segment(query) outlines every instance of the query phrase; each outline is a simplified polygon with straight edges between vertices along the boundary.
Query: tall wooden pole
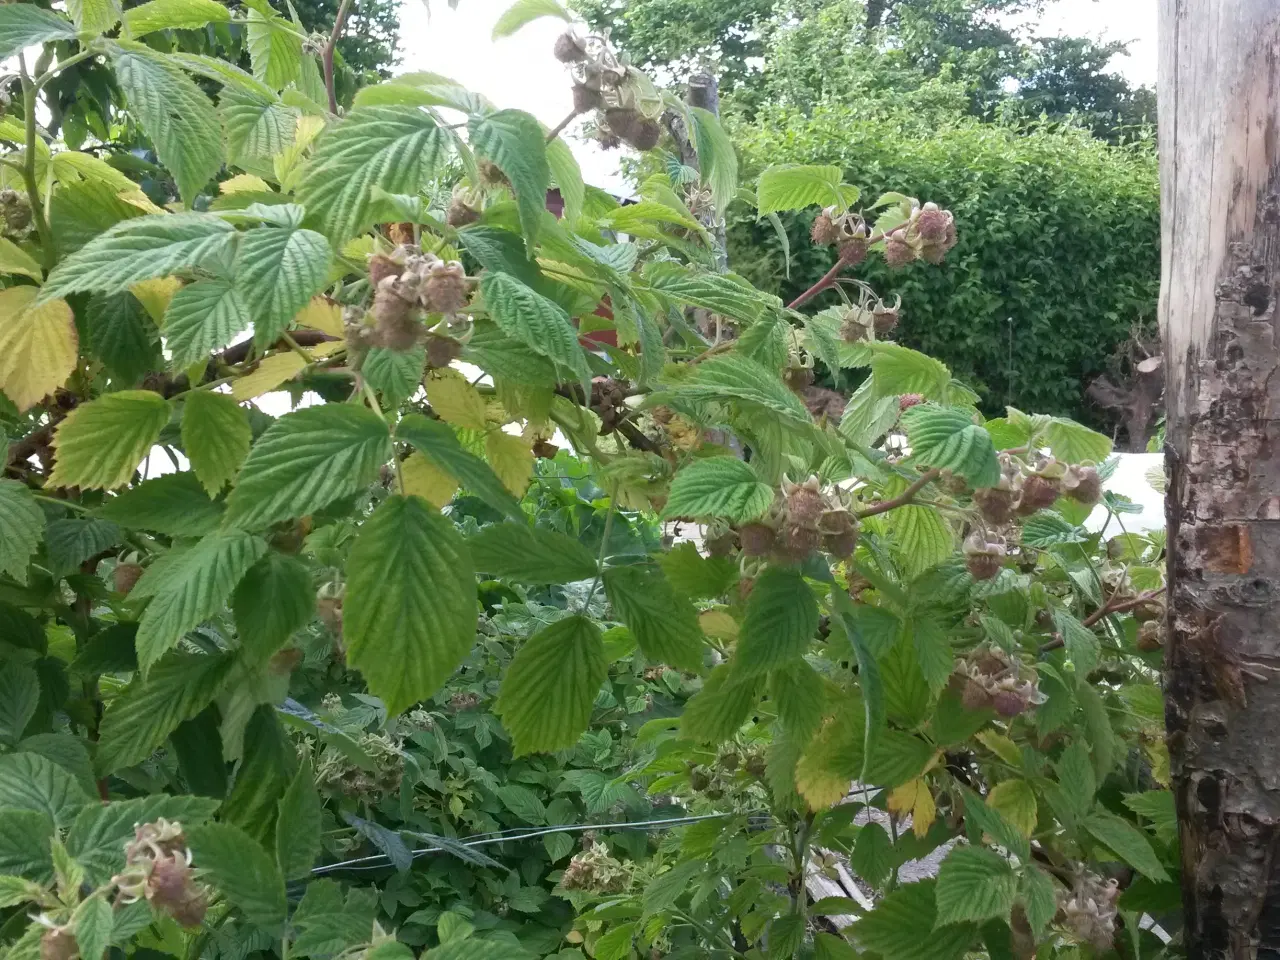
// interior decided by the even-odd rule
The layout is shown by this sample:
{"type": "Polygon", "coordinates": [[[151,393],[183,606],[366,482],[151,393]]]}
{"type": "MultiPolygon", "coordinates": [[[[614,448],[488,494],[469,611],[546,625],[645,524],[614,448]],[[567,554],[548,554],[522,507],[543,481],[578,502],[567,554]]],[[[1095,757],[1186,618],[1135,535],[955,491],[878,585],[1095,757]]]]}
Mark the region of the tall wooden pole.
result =
{"type": "Polygon", "coordinates": [[[1163,237],[1162,321],[1167,373],[1168,447],[1169,638],[1166,648],[1166,721],[1181,840],[1187,951],[1191,959],[1280,957],[1280,333],[1280,4],[1275,0],[1161,0],[1159,103],[1163,237]]]}

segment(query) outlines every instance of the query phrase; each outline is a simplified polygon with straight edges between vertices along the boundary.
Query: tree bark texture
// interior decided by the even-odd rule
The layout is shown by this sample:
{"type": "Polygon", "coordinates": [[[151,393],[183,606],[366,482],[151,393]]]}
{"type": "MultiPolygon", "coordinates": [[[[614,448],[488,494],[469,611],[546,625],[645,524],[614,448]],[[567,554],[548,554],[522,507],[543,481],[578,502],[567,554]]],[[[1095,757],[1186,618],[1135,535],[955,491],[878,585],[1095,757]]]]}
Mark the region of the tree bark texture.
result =
{"type": "Polygon", "coordinates": [[[1280,4],[1273,0],[1161,0],[1159,106],[1163,230],[1161,312],[1166,362],[1169,584],[1170,611],[1166,649],[1166,727],[1179,824],[1188,957],[1205,958],[1280,957],[1280,579],[1280,237],[1280,4]]]}

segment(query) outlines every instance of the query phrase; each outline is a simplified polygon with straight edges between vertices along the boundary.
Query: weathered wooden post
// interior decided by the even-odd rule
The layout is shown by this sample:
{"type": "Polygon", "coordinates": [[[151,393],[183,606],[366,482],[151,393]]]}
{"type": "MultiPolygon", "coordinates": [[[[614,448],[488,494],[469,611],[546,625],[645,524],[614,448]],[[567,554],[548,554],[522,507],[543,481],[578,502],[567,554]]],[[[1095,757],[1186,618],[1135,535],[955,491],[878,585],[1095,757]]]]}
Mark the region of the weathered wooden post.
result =
{"type": "Polygon", "coordinates": [[[1194,959],[1280,957],[1280,374],[1280,339],[1277,335],[1280,291],[1280,4],[1273,0],[1161,0],[1159,102],[1163,236],[1162,321],[1166,367],[1170,630],[1166,651],[1166,718],[1180,828],[1188,956],[1194,959]]]}

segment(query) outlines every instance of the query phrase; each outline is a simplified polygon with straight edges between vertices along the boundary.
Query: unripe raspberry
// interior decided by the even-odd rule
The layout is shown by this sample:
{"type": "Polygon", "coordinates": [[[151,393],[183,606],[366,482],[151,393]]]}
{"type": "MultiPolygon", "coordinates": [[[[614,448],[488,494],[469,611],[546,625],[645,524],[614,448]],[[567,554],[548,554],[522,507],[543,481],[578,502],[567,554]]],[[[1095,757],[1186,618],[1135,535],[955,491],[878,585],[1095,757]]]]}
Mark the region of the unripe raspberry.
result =
{"type": "Polygon", "coordinates": [[[467,204],[460,198],[455,197],[451,202],[446,215],[446,223],[450,226],[457,228],[465,226],[479,219],[479,212],[467,204]]]}
{"type": "Polygon", "coordinates": [[[375,318],[376,338],[378,345],[399,351],[407,350],[416,344],[424,329],[417,319],[417,305],[403,297],[397,289],[399,281],[393,277],[387,277],[380,284],[374,297],[373,312],[375,318]]]}
{"type": "Polygon", "coordinates": [[[994,703],[991,693],[979,682],[970,678],[966,678],[961,695],[961,702],[965,709],[975,711],[990,709],[994,703]]]}
{"type": "Polygon", "coordinates": [[[898,269],[906,266],[916,259],[916,254],[910,245],[900,234],[894,234],[885,240],[884,257],[886,265],[893,269],[898,269]]]}
{"type": "Polygon", "coordinates": [[[952,216],[947,212],[940,209],[933,203],[926,203],[916,221],[916,228],[922,240],[931,244],[942,244],[946,238],[948,224],[952,216]]]}
{"type": "Polygon", "coordinates": [[[1153,620],[1142,623],[1139,630],[1136,643],[1139,650],[1146,652],[1151,652],[1161,649],[1164,644],[1164,627],[1160,621],[1153,620]]]}
{"type": "Polygon", "coordinates": [[[899,405],[900,411],[904,411],[910,408],[925,402],[925,398],[920,394],[904,394],[899,397],[899,405]]]}
{"type": "Polygon", "coordinates": [[[1056,501],[1060,493],[1060,484],[1058,480],[1046,478],[1038,475],[1033,475],[1026,478],[1017,504],[1016,511],[1020,516],[1026,516],[1052,506],[1056,501]]]}
{"type": "Polygon", "coordinates": [[[965,558],[966,568],[975,580],[983,581],[990,580],[996,577],[1002,568],[1005,554],[1004,548],[996,544],[987,544],[986,549],[976,550],[965,549],[965,558]]]}
{"type": "Polygon", "coordinates": [[[146,898],[154,907],[168,913],[183,926],[190,927],[200,926],[207,909],[207,901],[203,891],[194,881],[191,869],[180,855],[156,859],[147,881],[146,898]]]}
{"type": "Polygon", "coordinates": [[[827,246],[836,242],[840,236],[840,232],[835,222],[829,214],[824,211],[819,213],[813,222],[811,229],[811,239],[814,244],[820,246],[827,246]]]}
{"type": "Polygon", "coordinates": [[[447,263],[437,261],[429,267],[426,280],[422,290],[422,299],[428,312],[450,314],[463,310],[467,302],[467,283],[461,263],[454,261],[447,263]]]}
{"type": "Polygon", "coordinates": [[[773,528],[761,523],[749,523],[740,527],[738,533],[742,551],[746,556],[759,557],[765,556],[773,550],[776,540],[776,533],[773,528]]]}
{"type": "Polygon", "coordinates": [[[858,541],[858,533],[856,529],[851,529],[846,531],[825,534],[823,538],[823,546],[829,554],[838,559],[847,559],[855,552],[858,541]]]}
{"type": "Polygon", "coordinates": [[[587,59],[587,52],[581,39],[570,30],[557,37],[553,47],[553,56],[562,63],[572,63],[581,62],[587,59]]]}
{"type": "Polygon", "coordinates": [[[849,266],[856,266],[864,261],[868,255],[869,245],[866,238],[861,236],[847,237],[840,241],[838,248],[840,259],[849,266]]]}
{"type": "Polygon", "coordinates": [[[29,232],[33,220],[31,207],[27,197],[10,188],[0,190],[0,219],[3,223],[2,233],[8,237],[22,238],[29,232]]]}
{"type": "Polygon", "coordinates": [[[605,122],[611,132],[621,139],[629,141],[637,124],[643,119],[639,111],[628,107],[613,107],[605,111],[605,122]]]}
{"type": "Polygon", "coordinates": [[[756,778],[763,778],[767,771],[767,765],[764,757],[759,754],[753,754],[747,757],[745,765],[746,771],[752,776],[756,778]]]}
{"type": "Polygon", "coordinates": [[[1000,526],[1009,522],[1013,516],[1013,510],[1016,497],[1013,491],[999,487],[975,489],[972,499],[974,504],[988,523],[994,526],[1000,526]]]}
{"type": "Polygon", "coordinates": [[[1163,622],[1166,615],[1165,603],[1160,598],[1154,598],[1135,607],[1132,612],[1136,621],[1143,624],[1150,622],[1163,622]]]}
{"type": "Polygon", "coordinates": [[[128,595],[132,590],[143,573],[143,568],[137,563],[118,563],[114,571],[114,587],[116,592],[122,595],[128,595]]]}
{"type": "Polygon", "coordinates": [[[370,284],[376,289],[381,281],[387,277],[398,277],[403,270],[403,265],[392,258],[381,254],[376,254],[370,258],[368,267],[369,271],[370,284]]]}
{"type": "Polygon", "coordinates": [[[654,149],[658,144],[661,138],[661,128],[657,121],[647,118],[642,118],[633,125],[630,136],[624,138],[634,149],[644,152],[654,149]]]}
{"type": "Polygon", "coordinates": [[[489,186],[509,186],[509,180],[501,168],[495,163],[486,159],[481,159],[478,164],[478,170],[481,182],[489,186]]]}
{"type": "Polygon", "coordinates": [[[317,613],[322,622],[337,636],[341,636],[343,625],[343,606],[341,598],[324,596],[317,599],[317,613]]]}
{"type": "Polygon", "coordinates": [[[789,523],[816,528],[825,508],[825,505],[816,480],[812,479],[802,484],[793,486],[785,492],[785,505],[786,515],[789,523]]]}
{"type": "Polygon", "coordinates": [[[709,537],[704,541],[708,554],[712,557],[728,557],[738,542],[738,538],[731,529],[718,536],[709,537]]]}
{"type": "Polygon", "coordinates": [[[1063,478],[1062,485],[1063,492],[1069,497],[1085,505],[1095,505],[1102,497],[1102,482],[1095,467],[1087,466],[1073,466],[1068,468],[1063,478]]]}
{"type": "Polygon", "coordinates": [[[604,102],[600,91],[584,84],[574,84],[572,88],[573,103],[575,112],[579,114],[586,113],[601,108],[604,102]]]}
{"type": "Polygon", "coordinates": [[[783,554],[789,559],[795,562],[801,562],[821,546],[822,534],[816,527],[797,524],[793,522],[785,525],[781,531],[780,544],[783,554]]]}
{"type": "Polygon", "coordinates": [[[533,443],[532,447],[532,451],[535,457],[543,459],[554,459],[560,451],[560,448],[546,440],[540,439],[533,443]]]}
{"type": "Polygon", "coordinates": [[[890,305],[880,302],[872,310],[874,325],[877,335],[883,336],[896,328],[899,322],[901,309],[899,304],[890,305]]]}
{"type": "Polygon", "coordinates": [[[799,392],[812,385],[814,381],[814,374],[811,369],[803,367],[790,367],[783,373],[783,379],[789,389],[795,392],[799,392]]]}
{"type": "Polygon", "coordinates": [[[847,343],[857,343],[867,340],[869,336],[869,326],[862,322],[863,312],[859,310],[854,309],[846,312],[840,328],[840,334],[843,341],[847,343]]]}
{"type": "Polygon", "coordinates": [[[926,243],[921,246],[919,257],[921,259],[930,264],[935,266],[939,265],[945,261],[946,249],[940,245],[926,243]]]}
{"type": "Polygon", "coordinates": [[[1010,719],[1019,715],[1025,711],[1029,702],[1022,694],[1015,690],[1002,690],[996,692],[992,699],[992,704],[996,712],[1002,717],[1010,719]]]}
{"type": "Polygon", "coordinates": [[[40,946],[40,954],[41,960],[71,960],[79,956],[79,946],[72,931],[66,927],[60,927],[47,930],[41,937],[40,946]]]}
{"type": "Polygon", "coordinates": [[[707,789],[711,783],[711,775],[703,766],[696,766],[690,771],[689,778],[690,787],[695,791],[702,791],[707,789]]]}
{"type": "Polygon", "coordinates": [[[426,356],[428,365],[434,368],[445,368],[461,354],[461,345],[456,341],[448,337],[432,334],[426,340],[426,356]]]}

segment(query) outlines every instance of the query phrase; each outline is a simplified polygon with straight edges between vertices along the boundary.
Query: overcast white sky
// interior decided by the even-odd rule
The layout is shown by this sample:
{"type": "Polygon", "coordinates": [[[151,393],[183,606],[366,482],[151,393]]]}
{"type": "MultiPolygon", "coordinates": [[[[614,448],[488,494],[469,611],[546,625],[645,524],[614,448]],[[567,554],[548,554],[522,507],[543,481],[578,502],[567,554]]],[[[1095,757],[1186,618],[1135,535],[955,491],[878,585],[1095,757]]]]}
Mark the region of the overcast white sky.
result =
{"type": "MultiPolygon", "coordinates": [[[[500,106],[527,110],[552,127],[571,110],[569,84],[563,68],[551,55],[551,46],[564,24],[550,17],[531,23],[514,36],[493,42],[490,37],[494,22],[513,0],[462,0],[454,11],[442,0],[402,0],[402,69],[406,71],[426,70],[448,76],[471,89],[484,94],[500,106]]],[[[1033,29],[1042,34],[1068,33],[1103,40],[1131,41],[1130,56],[1117,59],[1113,67],[1134,83],[1154,85],[1156,74],[1156,0],[1055,0],[1033,29]]],[[[606,153],[571,138],[588,183],[607,188],[620,186],[617,152],[606,153]]]]}

